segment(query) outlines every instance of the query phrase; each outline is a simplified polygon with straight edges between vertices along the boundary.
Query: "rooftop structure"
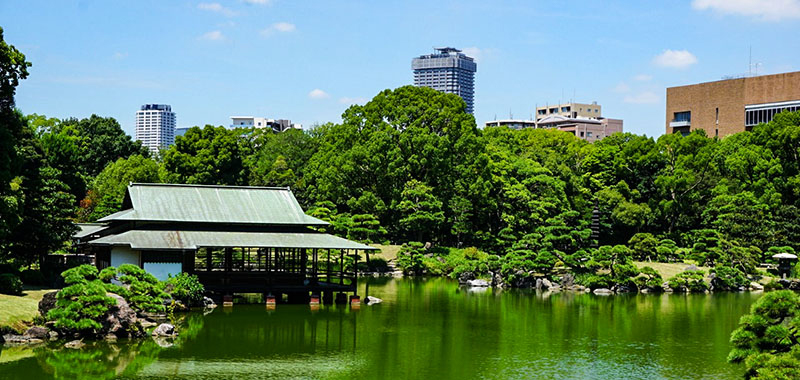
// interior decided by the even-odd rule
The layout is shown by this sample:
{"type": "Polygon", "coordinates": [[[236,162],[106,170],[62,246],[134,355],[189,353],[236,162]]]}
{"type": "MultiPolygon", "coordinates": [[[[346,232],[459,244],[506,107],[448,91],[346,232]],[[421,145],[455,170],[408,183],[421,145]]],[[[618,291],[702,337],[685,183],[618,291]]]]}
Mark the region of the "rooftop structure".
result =
{"type": "Polygon", "coordinates": [[[266,128],[270,128],[276,132],[283,132],[292,129],[298,129],[302,130],[302,124],[295,124],[291,123],[291,120],[283,119],[271,119],[259,117],[247,116],[231,116],[231,128],[255,128],[259,129],[266,128]]]}
{"type": "Polygon", "coordinates": [[[666,93],[666,132],[687,134],[694,130],[704,130],[708,137],[721,137],[752,129],[756,124],[770,122],[775,115],[783,111],[800,111],[800,71],[780,74],[746,77],[667,88],[666,93]]]}
{"type": "Polygon", "coordinates": [[[473,58],[469,57],[456,48],[448,47],[434,48],[435,53],[417,57],[412,60],[412,68],[414,75],[414,86],[429,87],[442,92],[459,95],[466,103],[468,113],[474,113],[474,75],[477,70],[477,66],[473,58]]]}
{"type": "Polygon", "coordinates": [[[512,129],[517,129],[517,130],[525,128],[536,128],[536,122],[532,120],[507,119],[503,120],[496,120],[484,122],[486,127],[508,127],[512,129]]]}
{"type": "Polygon", "coordinates": [[[558,115],[570,118],[576,118],[580,117],[585,118],[598,118],[602,117],[602,107],[595,102],[590,104],[569,102],[567,103],[556,105],[549,105],[536,108],[536,118],[539,119],[552,115],[558,115]]]}
{"type": "Polygon", "coordinates": [[[599,118],[586,118],[580,117],[574,118],[557,115],[552,115],[537,121],[537,128],[553,128],[574,134],[577,137],[590,142],[598,141],[614,133],[623,132],[623,120],[619,119],[599,118]]]}
{"type": "Polygon", "coordinates": [[[74,237],[79,247],[94,254],[98,268],[128,264],[138,265],[160,279],[183,272],[194,273],[209,290],[226,294],[239,293],[355,291],[356,281],[355,267],[358,251],[369,251],[375,248],[312,229],[329,223],[306,215],[288,188],[159,184],[134,184],[127,188],[121,211],[100,219],[98,224],[82,224],[74,237]]]}

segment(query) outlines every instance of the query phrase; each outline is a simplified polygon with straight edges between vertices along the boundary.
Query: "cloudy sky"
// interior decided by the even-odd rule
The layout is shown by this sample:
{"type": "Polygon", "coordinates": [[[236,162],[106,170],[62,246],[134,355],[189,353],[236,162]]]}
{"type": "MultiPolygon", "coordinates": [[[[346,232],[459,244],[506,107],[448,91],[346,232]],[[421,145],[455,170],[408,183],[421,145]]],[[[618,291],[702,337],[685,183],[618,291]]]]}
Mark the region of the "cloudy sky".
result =
{"type": "Polygon", "coordinates": [[[589,1],[334,1],[266,0],[76,1],[0,0],[0,21],[6,41],[18,47],[33,64],[30,77],[18,88],[17,105],[23,112],[59,117],[113,116],[131,135],[135,110],[143,103],[168,103],[178,115],[178,126],[229,125],[229,115],[250,115],[291,119],[307,126],[337,120],[350,104],[364,102],[382,90],[412,83],[411,59],[442,45],[460,48],[477,59],[475,114],[478,125],[495,118],[529,118],[536,106],[572,100],[583,102],[599,101],[606,117],[624,118],[626,131],[658,137],[665,130],[665,87],[715,80],[756,70],[761,74],[800,70],[800,0],[589,1]]]}

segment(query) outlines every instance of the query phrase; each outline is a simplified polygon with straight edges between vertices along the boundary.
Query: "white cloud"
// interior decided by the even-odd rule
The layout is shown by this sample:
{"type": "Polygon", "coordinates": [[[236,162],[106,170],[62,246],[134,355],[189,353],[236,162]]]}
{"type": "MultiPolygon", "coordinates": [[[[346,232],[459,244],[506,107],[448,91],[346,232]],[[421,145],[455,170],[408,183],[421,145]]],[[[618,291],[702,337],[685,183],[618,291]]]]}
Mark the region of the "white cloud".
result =
{"type": "Polygon", "coordinates": [[[267,37],[275,33],[287,33],[292,32],[296,30],[296,26],[294,24],[286,22],[278,22],[265,29],[262,30],[261,33],[262,36],[267,37]]]}
{"type": "Polygon", "coordinates": [[[230,17],[235,15],[236,13],[232,10],[223,6],[219,3],[199,3],[197,7],[202,10],[220,13],[226,16],[230,17]]]}
{"type": "Polygon", "coordinates": [[[697,10],[710,10],[714,12],[727,15],[727,14],[740,15],[754,18],[760,21],[777,21],[785,19],[800,19],[800,0],[693,0],[692,7],[697,10]]]}
{"type": "Polygon", "coordinates": [[[369,101],[369,99],[362,97],[343,97],[339,99],[339,103],[344,104],[363,104],[369,101]]]}
{"type": "Polygon", "coordinates": [[[667,49],[653,59],[653,63],[662,67],[682,69],[686,68],[698,62],[697,58],[693,54],[686,50],[675,50],[667,49]]]}
{"type": "Polygon", "coordinates": [[[621,82],[617,84],[612,90],[617,93],[626,93],[630,91],[631,87],[624,82],[621,82]]]}
{"type": "Polygon", "coordinates": [[[329,94],[324,91],[320,89],[314,89],[308,93],[308,97],[312,99],[322,99],[329,98],[329,94]]]}
{"type": "Polygon", "coordinates": [[[651,75],[643,74],[639,74],[634,77],[634,80],[639,81],[648,81],[652,80],[652,76],[651,75]]]}
{"type": "Polygon", "coordinates": [[[212,41],[223,41],[225,38],[221,31],[217,30],[213,31],[211,31],[206,33],[201,36],[200,37],[201,40],[212,41]]]}
{"type": "Polygon", "coordinates": [[[655,93],[651,91],[645,91],[634,95],[629,95],[622,100],[626,103],[639,104],[654,104],[660,102],[661,98],[655,93]]]}
{"type": "Polygon", "coordinates": [[[468,47],[462,49],[462,52],[466,55],[475,59],[476,63],[480,60],[482,53],[481,49],[477,47],[468,47]]]}

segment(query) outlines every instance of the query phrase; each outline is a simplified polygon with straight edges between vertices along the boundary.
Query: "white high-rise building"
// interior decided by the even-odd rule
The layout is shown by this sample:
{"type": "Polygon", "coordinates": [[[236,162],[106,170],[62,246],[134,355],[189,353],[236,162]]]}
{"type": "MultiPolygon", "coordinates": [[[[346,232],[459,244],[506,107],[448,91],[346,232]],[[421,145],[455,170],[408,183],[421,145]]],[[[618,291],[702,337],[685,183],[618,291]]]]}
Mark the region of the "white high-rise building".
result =
{"type": "Polygon", "coordinates": [[[142,142],[142,144],[150,150],[152,154],[156,154],[161,150],[173,145],[175,140],[176,116],[172,111],[170,105],[162,104],[146,104],[141,106],[140,110],[136,112],[136,120],[135,139],[142,142]]]}

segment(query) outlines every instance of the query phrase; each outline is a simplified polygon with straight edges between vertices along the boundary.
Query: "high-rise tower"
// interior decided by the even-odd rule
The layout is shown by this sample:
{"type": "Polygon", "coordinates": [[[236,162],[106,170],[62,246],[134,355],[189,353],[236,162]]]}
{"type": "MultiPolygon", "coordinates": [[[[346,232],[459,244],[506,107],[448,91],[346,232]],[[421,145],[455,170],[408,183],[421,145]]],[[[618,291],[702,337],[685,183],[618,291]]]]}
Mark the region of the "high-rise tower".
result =
{"type": "Polygon", "coordinates": [[[176,123],[176,115],[171,109],[171,105],[161,104],[146,104],[141,106],[140,110],[136,112],[136,117],[135,140],[139,141],[154,154],[174,144],[176,123]]]}
{"type": "Polygon", "coordinates": [[[414,74],[414,86],[429,87],[442,92],[458,95],[466,102],[467,110],[471,115],[474,111],[474,75],[477,70],[477,66],[473,58],[467,56],[457,49],[450,47],[435,48],[435,53],[417,57],[412,60],[412,67],[414,74]]]}

